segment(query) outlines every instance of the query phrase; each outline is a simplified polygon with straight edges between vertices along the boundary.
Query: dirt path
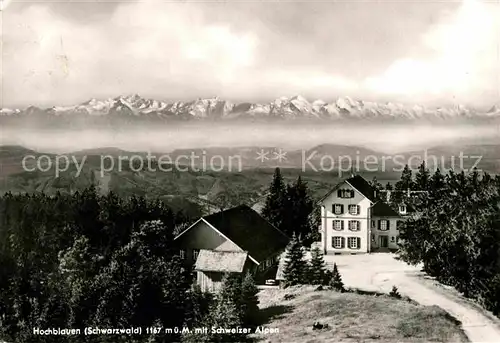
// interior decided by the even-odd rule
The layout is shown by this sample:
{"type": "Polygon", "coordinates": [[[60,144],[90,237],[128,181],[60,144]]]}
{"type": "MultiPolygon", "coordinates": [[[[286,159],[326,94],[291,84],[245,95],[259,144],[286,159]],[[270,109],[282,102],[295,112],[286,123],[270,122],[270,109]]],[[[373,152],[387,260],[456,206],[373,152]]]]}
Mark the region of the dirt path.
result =
{"type": "Polygon", "coordinates": [[[421,272],[415,267],[409,266],[402,262],[395,260],[391,254],[371,254],[360,256],[328,256],[328,262],[332,261],[336,262],[343,277],[346,286],[357,287],[364,289],[381,291],[386,293],[390,291],[392,286],[396,286],[402,295],[406,295],[423,305],[435,305],[440,307],[462,322],[463,329],[472,343],[491,342],[500,342],[500,320],[466,299],[454,293],[436,285],[433,281],[424,279],[421,272]]]}
{"type": "Polygon", "coordinates": [[[401,294],[406,295],[423,305],[437,305],[462,322],[462,326],[465,333],[472,342],[500,342],[500,337],[499,320],[495,321],[472,304],[467,304],[467,300],[463,299],[457,299],[452,295],[445,292],[440,292],[433,286],[428,284],[421,278],[416,275],[397,273],[377,273],[372,280],[374,286],[377,286],[381,291],[388,292],[394,284],[399,290],[401,294]]]}

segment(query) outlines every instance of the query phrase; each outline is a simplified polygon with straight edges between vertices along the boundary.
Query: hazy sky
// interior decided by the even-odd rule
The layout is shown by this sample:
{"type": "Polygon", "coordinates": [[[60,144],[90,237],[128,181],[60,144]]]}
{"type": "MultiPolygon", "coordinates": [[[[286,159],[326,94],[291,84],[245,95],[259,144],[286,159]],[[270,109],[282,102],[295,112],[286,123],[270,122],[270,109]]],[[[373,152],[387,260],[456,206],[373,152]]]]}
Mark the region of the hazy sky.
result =
{"type": "Polygon", "coordinates": [[[85,2],[1,0],[3,4],[1,15],[1,33],[3,42],[2,89],[3,107],[44,106],[72,104],[94,98],[104,98],[131,93],[166,100],[179,100],[215,96],[235,101],[266,101],[278,97],[300,94],[308,98],[329,100],[342,95],[371,100],[381,99],[389,101],[459,103],[487,106],[500,102],[500,1],[482,2],[478,0],[450,1],[405,1],[267,2],[263,1],[201,2],[167,2],[158,0],[107,2],[89,1],[85,2]]]}
{"type": "Polygon", "coordinates": [[[116,147],[130,151],[148,151],[165,152],[180,148],[195,148],[249,146],[273,146],[288,149],[308,149],[316,145],[327,143],[365,147],[387,153],[398,153],[403,151],[418,150],[440,145],[450,145],[459,142],[463,144],[479,144],[498,143],[498,127],[491,125],[472,126],[426,125],[350,125],[292,124],[265,124],[243,125],[223,123],[213,124],[186,123],[169,129],[163,127],[142,129],[105,130],[49,130],[9,129],[3,130],[1,139],[4,145],[17,145],[45,152],[64,152],[106,147],[116,147]]]}

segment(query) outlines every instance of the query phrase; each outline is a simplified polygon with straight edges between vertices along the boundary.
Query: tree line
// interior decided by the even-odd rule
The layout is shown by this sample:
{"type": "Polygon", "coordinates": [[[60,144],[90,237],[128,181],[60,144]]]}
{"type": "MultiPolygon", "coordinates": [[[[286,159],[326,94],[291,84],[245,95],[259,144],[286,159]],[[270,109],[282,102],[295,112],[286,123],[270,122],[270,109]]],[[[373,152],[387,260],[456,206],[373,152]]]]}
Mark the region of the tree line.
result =
{"type": "Polygon", "coordinates": [[[328,286],[332,289],[341,292],[345,291],[344,284],[335,262],[332,270],[327,269],[321,249],[316,246],[311,249],[311,258],[308,262],[305,257],[306,250],[304,245],[294,233],[285,253],[285,259],[283,269],[284,287],[300,285],[313,285],[328,286]]]}
{"type": "MultiPolygon", "coordinates": [[[[50,196],[39,194],[3,195],[0,199],[0,339],[10,342],[177,342],[184,340],[194,342],[191,336],[175,332],[153,336],[144,335],[140,336],[33,336],[33,329],[63,328],[83,330],[87,327],[111,328],[146,327],[180,328],[215,323],[225,320],[223,316],[231,312],[226,308],[236,308],[237,323],[248,324],[256,308],[256,289],[251,278],[232,282],[232,290],[213,298],[193,287],[192,272],[183,265],[173,241],[176,230],[196,218],[190,218],[181,211],[175,212],[161,202],[138,197],[123,199],[112,193],[100,196],[93,186],[80,192],[50,196]],[[229,293],[240,296],[225,296],[229,293]]],[[[213,342],[232,338],[217,334],[208,336],[213,342]]]]}
{"type": "Polygon", "coordinates": [[[423,162],[415,174],[406,166],[395,188],[425,191],[408,196],[405,192],[394,193],[390,200],[391,205],[396,206],[402,202],[409,204],[415,211],[400,229],[400,258],[411,264],[423,264],[424,271],[442,283],[453,286],[467,297],[474,299],[484,307],[499,316],[500,310],[500,176],[494,176],[474,170],[470,172],[449,170],[445,175],[438,169],[432,174],[423,162]]]}
{"type": "Polygon", "coordinates": [[[306,182],[299,176],[295,182],[286,185],[279,168],[276,168],[273,176],[262,212],[262,216],[277,228],[286,234],[290,237],[296,235],[308,246],[320,238],[318,229],[320,221],[320,214],[311,196],[306,182]]]}

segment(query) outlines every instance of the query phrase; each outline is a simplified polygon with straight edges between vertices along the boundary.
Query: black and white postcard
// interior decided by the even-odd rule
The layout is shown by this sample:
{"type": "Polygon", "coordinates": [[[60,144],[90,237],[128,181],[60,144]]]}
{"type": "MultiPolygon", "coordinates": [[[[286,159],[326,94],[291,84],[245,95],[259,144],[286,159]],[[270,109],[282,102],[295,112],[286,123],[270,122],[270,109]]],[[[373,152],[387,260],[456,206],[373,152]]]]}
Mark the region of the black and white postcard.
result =
{"type": "Polygon", "coordinates": [[[346,342],[500,342],[500,2],[496,0],[77,0],[0,0],[0,343],[198,343],[202,342],[295,343],[346,342]]]}

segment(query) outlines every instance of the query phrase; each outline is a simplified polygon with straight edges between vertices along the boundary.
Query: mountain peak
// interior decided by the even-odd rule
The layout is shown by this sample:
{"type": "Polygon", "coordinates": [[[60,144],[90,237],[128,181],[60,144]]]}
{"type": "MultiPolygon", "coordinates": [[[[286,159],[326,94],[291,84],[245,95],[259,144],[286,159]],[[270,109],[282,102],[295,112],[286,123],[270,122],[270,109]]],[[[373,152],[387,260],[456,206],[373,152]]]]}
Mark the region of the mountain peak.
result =
{"type": "Polygon", "coordinates": [[[486,113],[495,113],[500,112],[500,105],[495,104],[496,105],[491,106],[493,107],[486,113]]]}
{"type": "Polygon", "coordinates": [[[300,95],[296,95],[294,96],[289,100],[295,100],[303,102],[308,102],[307,99],[300,95]]]}
{"type": "Polygon", "coordinates": [[[211,119],[258,118],[294,119],[311,118],[318,118],[338,120],[343,119],[378,119],[398,120],[435,119],[440,120],[458,118],[500,118],[500,107],[497,103],[487,112],[479,112],[462,105],[453,105],[446,107],[432,109],[418,104],[410,105],[394,102],[382,102],[364,101],[346,96],[339,97],[332,101],[314,100],[310,101],[298,94],[290,97],[283,96],[266,103],[247,102],[243,103],[234,103],[221,99],[217,96],[209,98],[201,98],[191,101],[166,102],[159,100],[143,98],[138,94],[130,94],[106,99],[97,99],[93,98],[81,104],[72,106],[55,106],[51,108],[43,109],[31,106],[23,110],[14,110],[2,109],[1,113],[5,119],[7,113],[11,118],[24,117],[20,114],[30,114],[65,117],[69,115],[86,116],[105,116],[112,113],[114,119],[122,118],[128,121],[133,120],[158,120],[162,121],[174,118],[189,120],[193,118],[202,119],[206,118],[211,119]]]}

